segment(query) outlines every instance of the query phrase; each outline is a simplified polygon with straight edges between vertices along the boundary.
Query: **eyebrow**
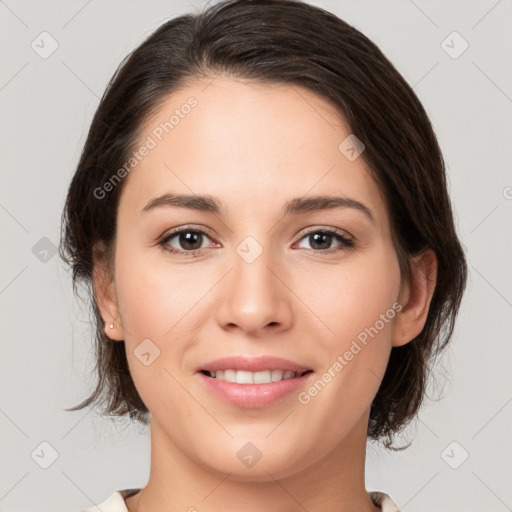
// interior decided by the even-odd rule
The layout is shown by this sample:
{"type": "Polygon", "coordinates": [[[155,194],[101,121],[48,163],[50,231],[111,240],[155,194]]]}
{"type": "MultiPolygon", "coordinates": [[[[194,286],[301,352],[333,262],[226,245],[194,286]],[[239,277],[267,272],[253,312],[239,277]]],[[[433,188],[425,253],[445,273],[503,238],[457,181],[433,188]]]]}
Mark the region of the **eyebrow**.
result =
{"type": "MultiPolygon", "coordinates": [[[[294,198],[286,202],[282,212],[283,216],[294,214],[338,208],[352,208],[360,211],[373,223],[375,223],[375,219],[370,209],[364,204],[356,200],[347,197],[333,196],[310,196],[294,198]]],[[[160,207],[176,207],[206,212],[221,215],[224,210],[222,203],[214,197],[209,195],[187,194],[178,194],[168,193],[150,200],[141,211],[141,213],[150,211],[160,207]]]]}

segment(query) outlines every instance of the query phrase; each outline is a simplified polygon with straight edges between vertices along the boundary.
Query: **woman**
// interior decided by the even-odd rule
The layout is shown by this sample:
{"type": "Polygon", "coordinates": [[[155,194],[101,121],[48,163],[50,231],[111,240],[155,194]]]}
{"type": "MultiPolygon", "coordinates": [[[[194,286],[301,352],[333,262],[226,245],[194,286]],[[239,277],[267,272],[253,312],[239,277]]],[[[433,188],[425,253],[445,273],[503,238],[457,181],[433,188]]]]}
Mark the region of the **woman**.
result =
{"type": "Polygon", "coordinates": [[[163,510],[395,511],[399,508],[385,492],[367,492],[363,478],[367,438],[392,445],[393,437],[415,416],[421,405],[431,360],[450,340],[466,280],[466,263],[454,225],[442,156],[426,113],[410,87],[372,41],[331,13],[295,0],[228,0],[211,6],[198,15],[185,15],[165,23],[124,61],[112,79],[94,117],[68,196],[63,217],[62,257],[72,266],[74,282],[89,283],[96,322],[98,383],[92,395],[71,411],[93,404],[103,405],[105,414],[126,415],[151,426],[151,473],[145,488],[118,490],[98,506],[105,512],[140,512],[163,510]]]}

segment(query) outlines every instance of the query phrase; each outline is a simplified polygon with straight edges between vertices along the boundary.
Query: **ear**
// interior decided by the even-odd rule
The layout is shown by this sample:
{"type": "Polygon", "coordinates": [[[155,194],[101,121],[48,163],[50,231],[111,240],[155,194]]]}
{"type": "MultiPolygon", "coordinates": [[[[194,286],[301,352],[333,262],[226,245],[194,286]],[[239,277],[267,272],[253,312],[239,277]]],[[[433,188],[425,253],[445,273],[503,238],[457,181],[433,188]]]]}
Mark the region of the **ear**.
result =
{"type": "Polygon", "coordinates": [[[409,282],[405,283],[398,302],[402,305],[402,309],[396,317],[393,327],[393,339],[392,346],[402,346],[412,340],[421,333],[425,324],[427,317],[431,300],[435,289],[437,277],[437,258],[435,253],[429,249],[416,256],[412,257],[410,262],[412,278],[409,282]]]}
{"type": "Polygon", "coordinates": [[[113,340],[122,341],[124,338],[121,323],[114,283],[114,278],[112,270],[109,265],[105,246],[103,242],[98,242],[93,249],[93,289],[100,312],[104,322],[104,328],[106,336],[113,340]],[[113,328],[109,327],[113,324],[113,328]]]}

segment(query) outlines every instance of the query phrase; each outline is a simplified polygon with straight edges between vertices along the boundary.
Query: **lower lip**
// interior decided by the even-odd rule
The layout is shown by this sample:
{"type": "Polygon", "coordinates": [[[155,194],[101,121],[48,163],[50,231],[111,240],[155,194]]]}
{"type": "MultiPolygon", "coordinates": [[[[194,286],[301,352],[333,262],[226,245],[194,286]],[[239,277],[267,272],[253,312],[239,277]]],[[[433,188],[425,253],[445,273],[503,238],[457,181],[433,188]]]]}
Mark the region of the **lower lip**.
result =
{"type": "Polygon", "coordinates": [[[298,377],[287,379],[266,384],[243,384],[233,383],[213,378],[199,372],[198,375],[206,387],[210,391],[222,400],[232,405],[242,408],[261,408],[269,405],[286,396],[300,389],[313,374],[313,372],[308,373],[298,377]]]}

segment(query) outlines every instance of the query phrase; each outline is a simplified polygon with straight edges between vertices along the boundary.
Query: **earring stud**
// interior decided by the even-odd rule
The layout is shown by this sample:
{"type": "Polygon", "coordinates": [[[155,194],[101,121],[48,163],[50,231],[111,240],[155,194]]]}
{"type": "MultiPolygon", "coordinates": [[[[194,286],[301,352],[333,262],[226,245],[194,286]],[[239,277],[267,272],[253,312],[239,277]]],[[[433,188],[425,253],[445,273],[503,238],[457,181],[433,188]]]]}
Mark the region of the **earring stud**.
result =
{"type": "Polygon", "coordinates": [[[114,324],[110,324],[109,328],[110,326],[110,329],[112,329],[114,328],[114,324]]]}

